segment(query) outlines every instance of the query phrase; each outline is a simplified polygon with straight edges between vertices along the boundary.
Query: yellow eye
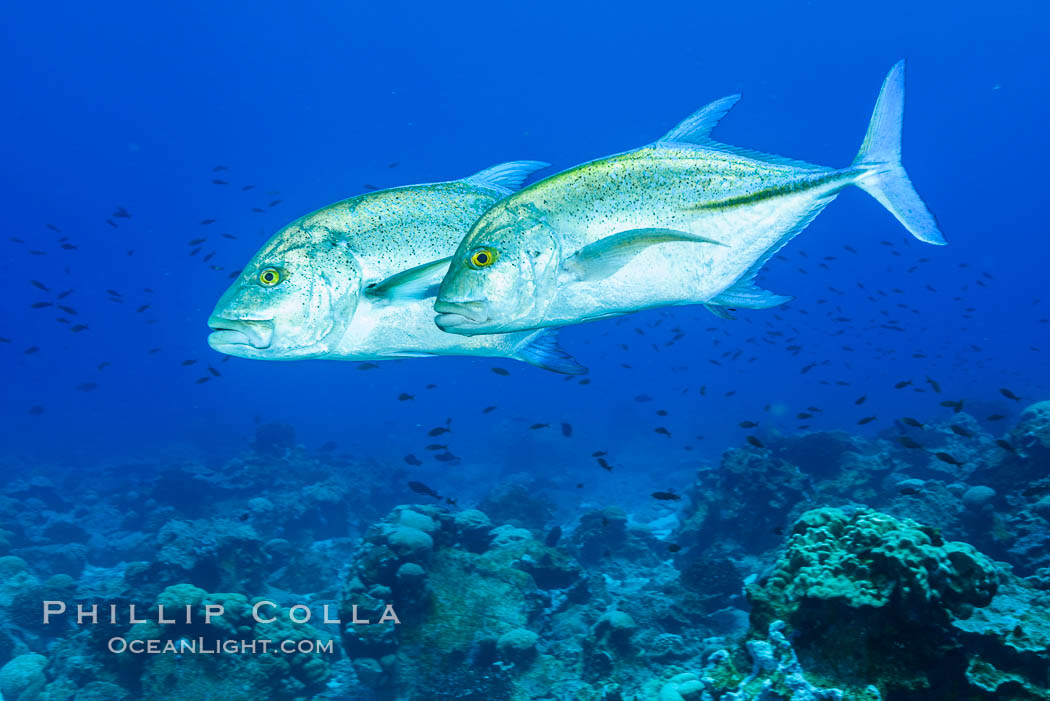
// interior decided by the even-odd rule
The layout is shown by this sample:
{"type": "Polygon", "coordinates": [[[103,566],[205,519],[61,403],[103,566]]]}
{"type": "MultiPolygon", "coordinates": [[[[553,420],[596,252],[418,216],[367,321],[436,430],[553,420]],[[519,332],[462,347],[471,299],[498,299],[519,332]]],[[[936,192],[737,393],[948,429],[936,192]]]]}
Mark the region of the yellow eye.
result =
{"type": "Polygon", "coordinates": [[[266,287],[272,287],[278,284],[281,280],[281,274],[279,270],[275,268],[269,267],[263,269],[259,274],[259,283],[266,287]]]}
{"type": "Polygon", "coordinates": [[[489,248],[479,248],[472,253],[469,260],[472,267],[479,269],[487,267],[493,264],[497,257],[496,251],[489,248]]]}

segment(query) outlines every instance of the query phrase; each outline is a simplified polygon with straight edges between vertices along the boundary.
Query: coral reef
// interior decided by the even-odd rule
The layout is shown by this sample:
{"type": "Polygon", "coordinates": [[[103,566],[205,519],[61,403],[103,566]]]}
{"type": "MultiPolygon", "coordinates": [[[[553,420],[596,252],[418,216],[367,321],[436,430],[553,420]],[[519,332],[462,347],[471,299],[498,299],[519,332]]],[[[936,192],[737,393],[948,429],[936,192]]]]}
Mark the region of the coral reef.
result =
{"type": "Polygon", "coordinates": [[[140,698],[405,701],[574,699],[580,701],[925,701],[1050,699],[1050,403],[1025,408],[1015,426],[998,435],[960,409],[943,423],[901,424],[870,439],[832,431],[769,436],[725,452],[718,467],[697,464],[694,481],[646,508],[635,500],[575,502],[552,482],[521,473],[453,499],[419,498],[428,504],[404,503],[420,486],[406,488],[374,465],[331,451],[304,450],[289,426],[262,423],[248,452],[215,467],[181,457],[153,465],[105,465],[94,479],[61,464],[0,484],[0,694],[9,701],[120,701],[140,698]],[[113,641],[182,645],[187,642],[312,645],[313,652],[289,654],[113,654],[113,641]],[[73,615],[76,605],[115,604],[117,619],[83,625],[73,615]],[[42,601],[63,601],[70,612],[44,624],[42,601]],[[220,605],[224,615],[206,622],[208,607],[220,605]],[[255,605],[274,620],[256,620],[255,605]],[[935,456],[950,452],[954,466],[935,456]]]}

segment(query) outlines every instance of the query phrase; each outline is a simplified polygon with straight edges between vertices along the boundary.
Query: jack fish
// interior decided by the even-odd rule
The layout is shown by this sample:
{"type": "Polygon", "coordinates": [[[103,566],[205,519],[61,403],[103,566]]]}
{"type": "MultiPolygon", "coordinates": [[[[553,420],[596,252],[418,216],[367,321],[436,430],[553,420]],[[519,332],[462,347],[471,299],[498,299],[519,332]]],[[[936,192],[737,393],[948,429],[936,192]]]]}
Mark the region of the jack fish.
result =
{"type": "Polygon", "coordinates": [[[559,347],[551,333],[530,331],[470,338],[444,333],[433,324],[433,298],[455,248],[472,223],[487,209],[507,195],[531,173],[549,164],[532,161],[504,163],[461,180],[382,190],[344,200],[296,220],[277,232],[256,254],[218,302],[209,320],[211,347],[220,352],[246,358],[281,360],[320,358],[357,361],[442,355],[470,355],[514,358],[552,371],[578,375],[587,371],[559,347]]]}
{"type": "Polygon", "coordinates": [[[846,187],[855,184],[881,202],[916,238],[931,244],[946,244],[932,215],[914,190],[900,161],[904,90],[904,61],[893,66],[884,83],[860,151],[850,167],[833,169],[713,142],[710,132],[740,97],[736,95],[717,100],[686,119],[656,143],[625,153],[593,161],[545,179],[501,201],[476,222],[455,253],[435,303],[436,323],[445,331],[469,335],[565,325],[667,305],[703,304],[722,317],[732,308],[768,309],[791,299],[758,288],[753,281],[758,271],[782,246],[799,233],[846,187]]]}

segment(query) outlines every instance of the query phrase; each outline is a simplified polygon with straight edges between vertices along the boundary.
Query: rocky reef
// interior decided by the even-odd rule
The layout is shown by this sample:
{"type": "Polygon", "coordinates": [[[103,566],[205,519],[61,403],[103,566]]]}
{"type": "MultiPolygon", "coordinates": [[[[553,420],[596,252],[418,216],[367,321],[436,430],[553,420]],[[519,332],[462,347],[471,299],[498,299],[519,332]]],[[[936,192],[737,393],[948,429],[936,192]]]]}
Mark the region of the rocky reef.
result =
{"type": "Polygon", "coordinates": [[[264,423],[244,456],[213,466],[181,458],[149,465],[102,465],[90,476],[68,466],[9,465],[0,488],[0,695],[9,701],[113,701],[127,699],[365,699],[399,701],[570,699],[584,701],[1050,700],[1050,403],[1033,404],[1000,436],[960,410],[948,422],[897,426],[869,440],[838,431],[775,435],[726,451],[718,465],[697,464],[693,483],[663,494],[659,509],[627,497],[619,503],[571,501],[551,483],[520,474],[453,501],[401,483],[365,460],[302,448],[288,426],[264,423]],[[44,602],[62,603],[64,611],[44,620],[44,602]],[[157,645],[157,654],[134,654],[135,646],[157,645]],[[78,621],[77,605],[97,613],[78,621]]]}

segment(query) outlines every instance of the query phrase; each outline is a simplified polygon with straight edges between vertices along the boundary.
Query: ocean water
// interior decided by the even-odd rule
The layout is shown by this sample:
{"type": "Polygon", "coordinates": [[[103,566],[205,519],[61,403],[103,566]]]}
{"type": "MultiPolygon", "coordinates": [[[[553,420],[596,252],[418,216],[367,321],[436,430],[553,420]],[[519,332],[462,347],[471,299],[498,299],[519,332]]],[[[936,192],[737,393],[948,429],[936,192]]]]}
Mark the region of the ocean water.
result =
{"type": "Polygon", "coordinates": [[[3,699],[713,699],[1050,699],[1050,404],[1050,324],[1043,164],[1049,154],[1050,14],[1038,3],[703,3],[356,4],[138,3],[11,5],[2,24],[2,188],[10,217],[0,244],[0,355],[5,369],[0,417],[0,689],[3,699]],[[560,344],[590,372],[565,376],[504,358],[436,357],[359,362],[254,360],[223,355],[208,347],[208,318],[223,292],[270,236],[307,212],[378,189],[461,178],[506,160],[549,161],[543,175],[652,142],[699,107],[726,94],[744,95],[714,134],[720,142],[840,168],[855,158],[886,71],[907,59],[903,163],[950,245],[922,244],[860,188],[849,188],[759,272],[760,286],[795,298],[785,305],[718,318],[699,305],[658,308],[562,329],[560,344]],[[302,651],[205,650],[208,644],[305,640],[302,651]],[[158,641],[156,655],[122,648],[130,641],[158,641]],[[77,606],[99,606],[99,622],[76,619],[77,606]]]}

